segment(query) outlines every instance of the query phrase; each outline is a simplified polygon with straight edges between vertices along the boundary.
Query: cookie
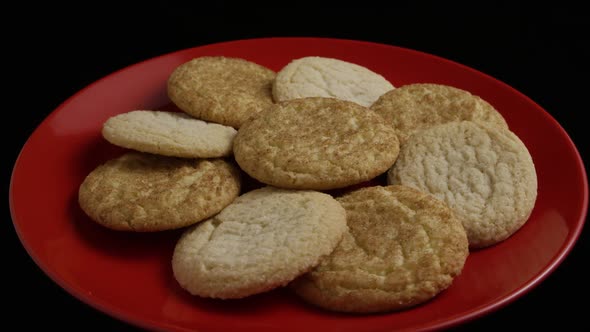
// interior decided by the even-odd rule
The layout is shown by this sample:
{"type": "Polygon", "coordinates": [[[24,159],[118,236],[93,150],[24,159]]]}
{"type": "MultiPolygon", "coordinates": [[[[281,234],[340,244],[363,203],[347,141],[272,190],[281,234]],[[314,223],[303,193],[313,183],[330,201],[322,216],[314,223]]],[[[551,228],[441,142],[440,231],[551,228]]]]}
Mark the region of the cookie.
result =
{"type": "Polygon", "coordinates": [[[270,290],[285,285],[298,276],[308,271],[319,263],[322,258],[331,253],[342,237],[347,228],[345,211],[340,204],[329,195],[312,191],[295,191],[267,187],[246,193],[238,198],[216,216],[187,230],[178,241],[173,254],[172,265],[175,278],[181,286],[193,295],[223,299],[240,298],[270,290]]]}
{"type": "Polygon", "coordinates": [[[369,106],[383,94],[390,90],[395,89],[393,85],[382,76],[362,66],[353,63],[331,58],[313,56],[300,58],[292,61],[278,72],[272,90],[274,99],[276,102],[307,97],[328,97],[355,102],[363,106],[369,106]]]}
{"type": "Polygon", "coordinates": [[[217,56],[215,57],[199,57],[178,66],[169,77],[167,88],[169,99],[183,111],[199,119],[238,128],[249,118],[253,116],[272,105],[272,83],[276,75],[274,71],[252,62],[242,59],[217,56]]]}
{"type": "Polygon", "coordinates": [[[432,194],[447,203],[455,212],[462,221],[472,248],[486,247],[502,241],[518,230],[527,220],[535,204],[537,193],[537,178],[533,161],[525,145],[515,134],[508,130],[496,127],[481,125],[468,121],[439,125],[416,133],[402,146],[398,160],[394,166],[388,173],[388,183],[407,185],[432,194]]]}
{"type": "Polygon", "coordinates": [[[221,159],[187,159],[167,157],[132,152],[109,161],[93,170],[85,179],[79,189],[79,205],[89,217],[101,225],[115,230],[144,232],[159,231],[178,228],[190,225],[205,219],[217,213],[230,203],[238,196],[240,188],[239,172],[236,167],[221,159]]]}
{"type": "Polygon", "coordinates": [[[412,84],[402,86],[381,96],[370,108],[384,118],[396,131],[402,145],[412,133],[435,125],[449,122],[466,120],[485,123],[503,128],[508,128],[506,122],[502,116],[494,107],[484,100],[468,92],[451,86],[435,84],[412,84]]]}
{"type": "Polygon", "coordinates": [[[213,123],[208,123],[194,118],[183,113],[142,110],[138,110],[110,117],[104,124],[102,131],[103,137],[113,144],[123,147],[149,153],[175,157],[196,158],[211,158],[231,155],[233,139],[237,132],[234,128],[213,123]]]}
{"type": "Polygon", "coordinates": [[[432,196],[412,188],[401,186],[376,186],[357,190],[337,199],[346,211],[349,230],[335,250],[314,269],[291,283],[290,287],[305,301],[329,310],[356,313],[367,313],[399,310],[420,304],[432,298],[450,286],[457,275],[461,272],[468,255],[468,243],[464,229],[449,207],[432,196]]]}
{"type": "Polygon", "coordinates": [[[240,128],[234,140],[234,156],[241,168],[252,177],[264,183],[283,188],[322,190],[340,188],[367,181],[386,171],[394,163],[399,151],[399,144],[393,129],[385,124],[381,117],[356,103],[329,98],[314,97],[293,100],[279,103],[240,128]]]}

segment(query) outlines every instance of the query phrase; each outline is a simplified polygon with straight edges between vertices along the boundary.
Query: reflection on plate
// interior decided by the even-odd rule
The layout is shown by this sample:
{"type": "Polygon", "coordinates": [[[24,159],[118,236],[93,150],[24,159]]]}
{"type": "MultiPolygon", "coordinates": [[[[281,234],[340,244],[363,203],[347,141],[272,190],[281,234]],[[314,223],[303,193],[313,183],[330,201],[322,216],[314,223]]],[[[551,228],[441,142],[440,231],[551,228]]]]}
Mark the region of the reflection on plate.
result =
{"type": "Polygon", "coordinates": [[[13,221],[22,243],[36,263],[58,284],[77,298],[115,317],[146,328],[172,330],[273,330],[298,331],[309,328],[345,331],[394,330],[405,328],[420,330],[447,327],[475,318],[509,303],[542,281],[568,254],[580,233],[586,213],[588,198],[586,174],[577,150],[565,132],[553,118],[531,100],[503,83],[467,67],[427,54],[385,45],[345,40],[309,38],[268,38],[222,43],[189,49],[152,59],[119,71],[91,85],[66,101],[48,117],[30,137],[15,164],[10,191],[10,203],[13,221]],[[537,169],[539,188],[537,203],[529,221],[513,236],[500,244],[471,254],[462,273],[450,288],[425,304],[409,310],[389,314],[357,316],[330,313],[306,305],[284,288],[237,301],[218,301],[192,297],[178,286],[172,275],[170,261],[174,245],[181,231],[147,234],[118,233],[104,229],[88,219],[77,205],[77,190],[84,177],[99,164],[123,152],[102,139],[100,131],[103,122],[110,116],[136,109],[153,109],[170,107],[165,91],[167,77],[175,67],[191,58],[205,55],[220,55],[244,58],[278,70],[294,58],[313,55],[337,58],[362,65],[383,75],[396,86],[420,82],[448,84],[471,92],[487,100],[501,112],[511,128],[529,148],[537,169]]]}

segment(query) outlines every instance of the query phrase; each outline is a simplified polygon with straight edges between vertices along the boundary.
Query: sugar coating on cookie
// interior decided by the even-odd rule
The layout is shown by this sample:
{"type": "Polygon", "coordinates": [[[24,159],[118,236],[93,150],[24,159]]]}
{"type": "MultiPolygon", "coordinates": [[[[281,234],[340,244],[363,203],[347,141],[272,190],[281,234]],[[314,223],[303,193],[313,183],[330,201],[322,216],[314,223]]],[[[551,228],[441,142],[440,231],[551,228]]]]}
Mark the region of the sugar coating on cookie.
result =
{"type": "Polygon", "coordinates": [[[138,151],[168,156],[191,158],[211,158],[231,155],[233,139],[237,132],[234,128],[214,123],[209,123],[194,118],[184,113],[143,110],[138,110],[110,117],[104,124],[102,131],[103,137],[113,144],[138,151]]]}
{"type": "Polygon", "coordinates": [[[265,187],[244,194],[214,217],[189,229],[182,235],[175,248],[172,261],[174,276],[181,286],[193,295],[223,299],[244,297],[283,286],[315,266],[334,249],[347,229],[345,212],[341,205],[329,195],[312,191],[296,191],[265,187]]]}
{"type": "Polygon", "coordinates": [[[441,84],[425,84],[421,83],[405,85],[382,95],[370,108],[384,118],[386,122],[395,128],[402,145],[412,133],[432,126],[449,122],[466,120],[485,123],[503,128],[508,128],[506,122],[500,113],[490,104],[481,98],[461,89],[441,84]]]}
{"type": "Polygon", "coordinates": [[[273,85],[273,96],[276,102],[299,98],[310,97],[328,97],[351,101],[368,107],[383,94],[393,89],[393,85],[382,76],[363,66],[337,59],[313,56],[293,60],[279,71],[273,85]]]}
{"type": "Polygon", "coordinates": [[[240,128],[234,142],[234,155],[240,167],[252,177],[264,183],[283,188],[324,190],[344,187],[369,180],[387,171],[396,160],[399,150],[399,144],[394,130],[383,122],[381,117],[356,103],[329,98],[313,97],[281,102],[240,128]]]}
{"type": "Polygon", "coordinates": [[[305,301],[329,310],[345,312],[366,313],[399,310],[420,304],[432,298],[451,285],[455,277],[461,272],[468,255],[468,244],[465,232],[460,222],[447,205],[432,196],[412,188],[401,186],[376,186],[357,190],[337,199],[346,211],[349,230],[332,254],[311,271],[289,285],[305,301]]]}
{"type": "Polygon", "coordinates": [[[398,160],[388,173],[388,183],[407,185],[432,194],[444,201],[452,208],[462,221],[472,248],[486,247],[502,241],[518,230],[527,220],[531,213],[535,204],[537,193],[537,177],[532,158],[523,142],[511,131],[496,127],[480,125],[473,122],[465,121],[439,125],[416,133],[402,146],[398,160]]]}
{"type": "Polygon", "coordinates": [[[170,99],[183,111],[199,119],[238,128],[248,119],[272,105],[272,86],[276,73],[268,68],[244,59],[218,56],[196,58],[180,65],[171,74],[168,81],[167,89],[170,99]]]}
{"type": "Polygon", "coordinates": [[[239,170],[227,161],[220,159],[189,159],[166,157],[134,152],[131,152],[100,165],[87,176],[79,189],[79,204],[88,216],[101,225],[116,230],[144,232],[159,231],[178,228],[194,224],[215,214],[229,204],[238,196],[240,189],[239,170]]]}

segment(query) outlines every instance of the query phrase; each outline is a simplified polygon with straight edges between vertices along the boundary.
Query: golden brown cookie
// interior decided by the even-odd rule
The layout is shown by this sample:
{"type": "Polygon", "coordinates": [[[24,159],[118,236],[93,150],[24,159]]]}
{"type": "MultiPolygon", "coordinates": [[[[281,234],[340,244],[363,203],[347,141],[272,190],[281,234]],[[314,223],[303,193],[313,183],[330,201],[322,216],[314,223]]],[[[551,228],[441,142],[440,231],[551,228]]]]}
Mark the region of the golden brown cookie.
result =
{"type": "Polygon", "coordinates": [[[159,156],[133,152],[109,161],[98,167],[88,175],[79,188],[79,204],[89,217],[101,225],[116,230],[144,232],[174,229],[190,225],[212,216],[229,204],[238,196],[240,188],[239,173],[236,167],[221,159],[185,159],[159,156]]]}
{"type": "Polygon", "coordinates": [[[509,128],[502,116],[494,107],[484,100],[468,92],[451,86],[436,84],[411,84],[402,86],[383,95],[372,105],[371,109],[381,115],[395,130],[402,145],[412,133],[435,125],[449,122],[466,120],[486,123],[503,128],[509,128]]]}
{"type": "Polygon", "coordinates": [[[276,75],[274,71],[252,62],[242,59],[217,56],[215,57],[199,57],[182,64],[175,69],[168,80],[168,94],[171,100],[183,111],[199,119],[238,128],[248,119],[272,105],[272,84],[276,75]]]}
{"type": "Polygon", "coordinates": [[[284,188],[325,190],[344,187],[369,180],[386,171],[396,160],[399,150],[399,144],[393,129],[385,124],[378,115],[355,103],[329,98],[314,97],[298,99],[279,103],[240,128],[234,140],[234,155],[241,168],[255,179],[271,185],[284,188]]]}
{"type": "Polygon", "coordinates": [[[445,202],[453,209],[464,225],[472,248],[479,248],[492,245],[505,239],[515,232],[526,222],[534,207],[537,194],[537,178],[533,161],[525,145],[516,135],[507,129],[479,124],[469,121],[445,123],[416,133],[402,146],[398,160],[388,174],[388,183],[407,185],[432,194],[445,202]]]}
{"type": "Polygon", "coordinates": [[[187,230],[176,245],[172,261],[174,275],[180,285],[192,294],[204,297],[223,298],[240,298],[283,286],[298,276],[308,271],[319,263],[321,259],[330,253],[342,238],[346,228],[346,214],[341,205],[329,195],[312,191],[296,191],[266,187],[246,193],[238,198],[216,216],[187,230]]]}
{"type": "Polygon", "coordinates": [[[417,305],[432,298],[451,285],[454,279],[461,271],[468,255],[468,244],[465,232],[460,222],[446,205],[432,196],[411,188],[402,186],[376,186],[357,190],[337,199],[346,211],[349,230],[331,255],[310,272],[295,280],[290,286],[304,300],[328,310],[359,313],[382,312],[402,309],[417,305]]]}

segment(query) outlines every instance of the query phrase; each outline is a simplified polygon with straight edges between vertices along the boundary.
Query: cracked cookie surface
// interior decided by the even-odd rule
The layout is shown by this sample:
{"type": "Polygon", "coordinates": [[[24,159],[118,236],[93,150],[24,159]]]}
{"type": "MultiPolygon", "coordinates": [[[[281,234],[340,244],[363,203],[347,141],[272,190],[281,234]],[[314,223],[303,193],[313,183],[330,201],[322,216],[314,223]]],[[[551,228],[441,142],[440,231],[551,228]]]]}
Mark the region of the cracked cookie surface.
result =
{"type": "Polygon", "coordinates": [[[241,168],[254,178],[267,184],[284,188],[321,190],[339,188],[367,181],[387,171],[396,160],[399,150],[399,144],[394,130],[385,124],[381,118],[366,108],[355,103],[329,98],[314,97],[281,102],[240,128],[234,140],[234,155],[241,168]]]}
{"type": "Polygon", "coordinates": [[[468,254],[468,244],[465,232],[460,222],[446,205],[432,196],[409,187],[401,186],[375,186],[354,191],[337,199],[346,211],[349,230],[334,251],[314,269],[291,283],[290,287],[306,301],[329,310],[362,313],[392,311],[406,308],[425,302],[450,286],[455,276],[460,273],[468,254]]]}
{"type": "Polygon", "coordinates": [[[214,123],[209,123],[194,118],[184,113],[141,110],[116,115],[110,118],[104,123],[102,131],[103,137],[113,144],[138,151],[174,157],[195,158],[211,158],[231,155],[233,139],[237,132],[234,128],[214,123]]]}
{"type": "Polygon", "coordinates": [[[485,123],[507,129],[508,125],[500,113],[490,104],[481,98],[461,89],[445,85],[437,84],[420,83],[402,86],[381,96],[370,108],[384,118],[385,122],[389,124],[395,129],[401,144],[403,144],[413,132],[429,128],[435,125],[456,121],[466,120],[485,123]]]}
{"type": "Polygon", "coordinates": [[[238,196],[240,188],[239,170],[223,159],[183,159],[132,152],[111,160],[93,170],[80,186],[78,199],[81,207],[90,218],[103,226],[117,230],[142,232],[159,231],[178,228],[190,225],[205,219],[218,212],[233,201],[238,196]]]}
{"type": "Polygon", "coordinates": [[[214,217],[190,228],[182,235],[175,248],[172,261],[174,276],[181,286],[193,295],[217,298],[241,298],[285,285],[292,280],[318,264],[322,258],[330,253],[341,239],[346,229],[346,214],[341,205],[329,195],[312,191],[296,191],[265,187],[244,194],[214,217]]]}
{"type": "Polygon", "coordinates": [[[303,57],[292,61],[279,71],[273,85],[273,97],[276,102],[307,97],[328,97],[355,102],[363,106],[369,106],[383,94],[395,87],[383,77],[363,66],[337,59],[321,57],[303,57]]]}
{"type": "Polygon", "coordinates": [[[439,125],[416,133],[402,146],[398,160],[388,173],[388,183],[407,185],[432,194],[449,205],[461,220],[466,230],[471,248],[477,248],[490,246],[507,238],[515,232],[526,222],[534,207],[537,194],[537,178],[533,161],[526,147],[520,139],[510,130],[463,121],[439,125]]]}
{"type": "Polygon", "coordinates": [[[272,86],[276,73],[270,69],[244,59],[218,56],[209,56],[196,58],[180,65],[173,71],[168,80],[167,91],[170,98],[181,110],[199,119],[238,128],[248,119],[272,105],[272,86]]]}

